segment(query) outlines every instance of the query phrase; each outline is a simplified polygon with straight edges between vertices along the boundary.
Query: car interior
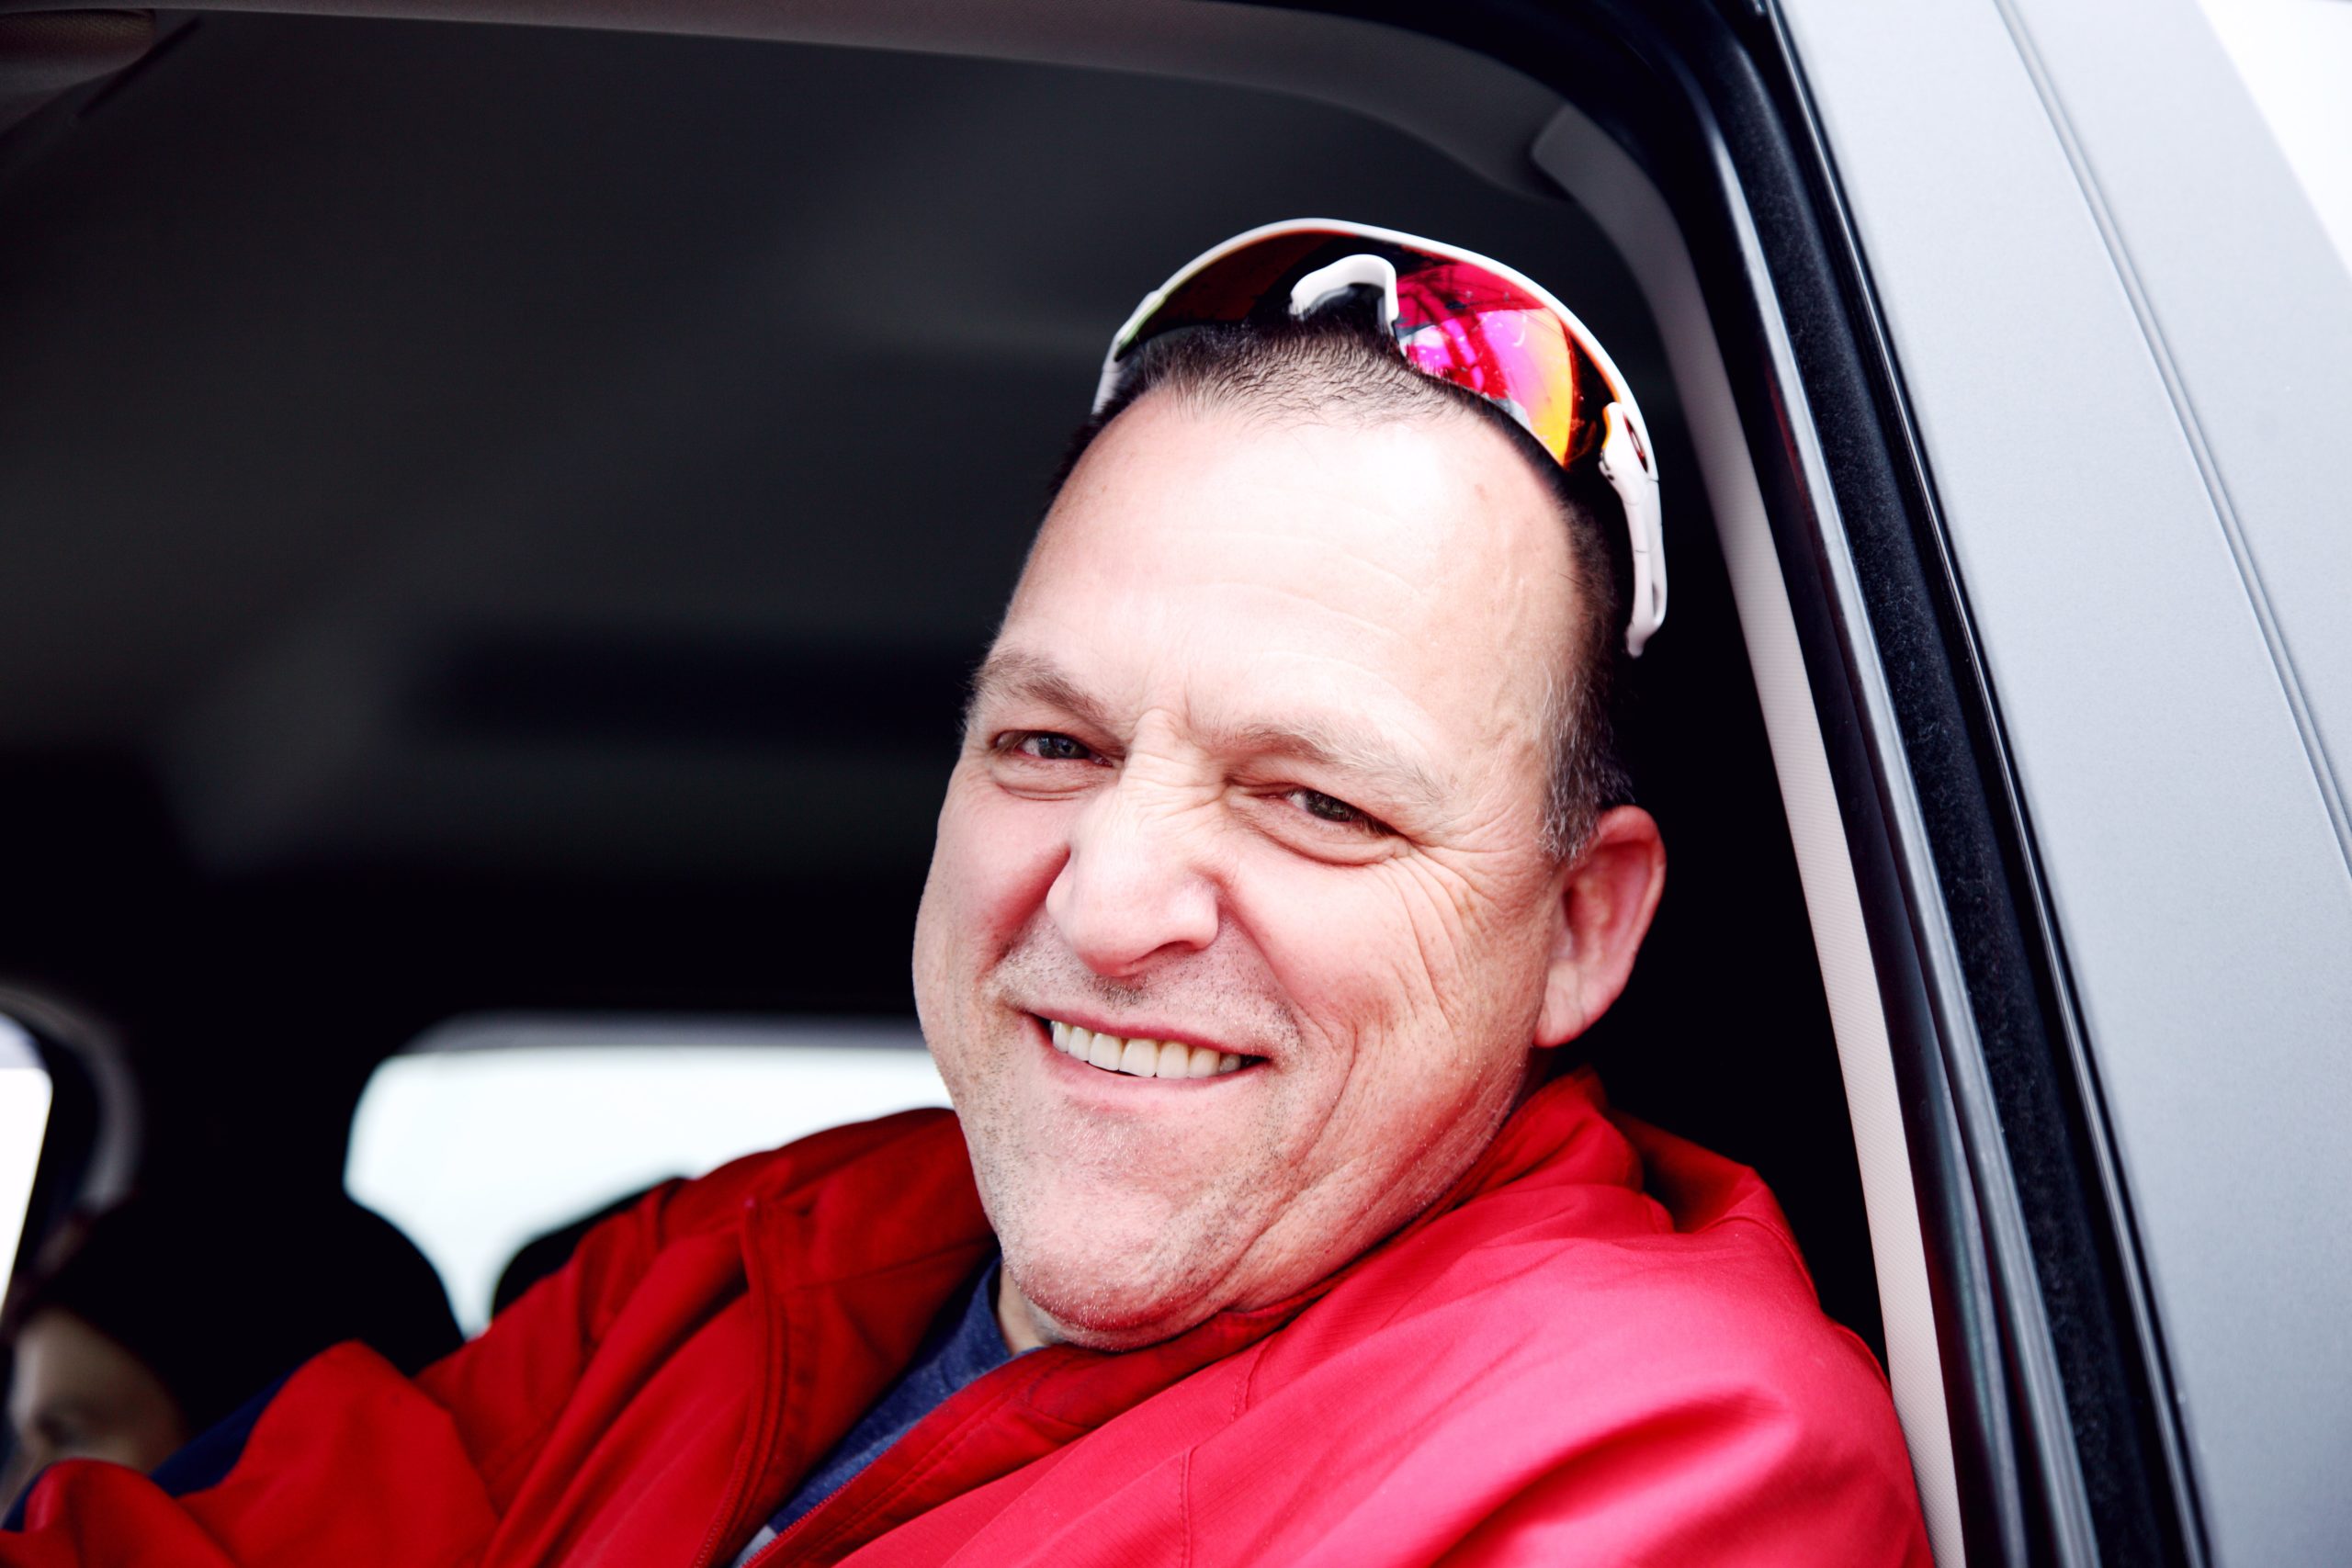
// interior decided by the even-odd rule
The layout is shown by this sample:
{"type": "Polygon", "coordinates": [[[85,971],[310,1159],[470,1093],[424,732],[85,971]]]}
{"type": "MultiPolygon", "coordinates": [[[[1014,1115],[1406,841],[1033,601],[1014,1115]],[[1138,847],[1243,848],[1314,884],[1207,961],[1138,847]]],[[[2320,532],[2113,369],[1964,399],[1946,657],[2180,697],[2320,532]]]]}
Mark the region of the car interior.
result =
{"type": "MultiPolygon", "coordinates": [[[[1660,457],[1672,607],[1634,674],[1624,736],[1640,798],[1663,825],[1668,893],[1626,997],[1582,1043],[1618,1107],[1758,1168],[1788,1212],[1827,1310],[1891,1366],[1940,1556],[1959,1560],[1940,1368],[1869,953],[1757,481],[1666,201],[1601,129],[1555,91],[1470,51],[1335,17],[1205,4],[1125,28],[1064,6],[1013,7],[1003,33],[899,7],[799,6],[732,37],[301,14],[167,13],[0,136],[0,1007],[38,1042],[55,1092],[19,1260],[73,1209],[141,1185],[198,1190],[266,1225],[302,1192],[342,1187],[354,1108],[371,1072],[437,1026],[480,1012],[911,1021],[908,942],[961,703],[1115,325],[1173,266],[1231,232],[1284,217],[1335,216],[1437,236],[1512,263],[1576,309],[1637,388],[1660,457]]],[[[0,60],[51,61],[2,19],[0,60]]]]}

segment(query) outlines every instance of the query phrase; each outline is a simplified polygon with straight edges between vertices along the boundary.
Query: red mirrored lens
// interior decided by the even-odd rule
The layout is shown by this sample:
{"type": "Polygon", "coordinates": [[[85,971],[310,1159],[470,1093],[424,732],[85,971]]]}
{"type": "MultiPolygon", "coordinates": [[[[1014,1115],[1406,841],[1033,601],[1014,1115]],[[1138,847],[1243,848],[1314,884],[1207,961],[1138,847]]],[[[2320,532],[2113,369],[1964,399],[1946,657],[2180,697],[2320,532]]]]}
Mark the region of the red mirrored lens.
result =
{"type": "Polygon", "coordinates": [[[1442,262],[1399,276],[1397,338],[1407,358],[1422,371],[1478,394],[1510,412],[1555,460],[1566,464],[1592,444],[1593,434],[1582,403],[1581,357],[1560,318],[1519,289],[1477,267],[1442,262]]]}
{"type": "Polygon", "coordinates": [[[1560,317],[1527,291],[1476,265],[1339,232],[1304,231],[1270,236],[1225,255],[1178,283],[1120,350],[1124,354],[1161,333],[1204,324],[1234,322],[1287,307],[1290,285],[1313,268],[1351,254],[1368,252],[1386,257],[1397,270],[1399,318],[1395,326],[1402,352],[1419,369],[1477,394],[1504,409],[1565,467],[1596,448],[1607,392],[1560,317]]]}
{"type": "Polygon", "coordinates": [[[1271,236],[1233,252],[1177,284],[1136,334],[1136,343],[1174,328],[1211,323],[1237,323],[1253,315],[1270,299],[1286,304],[1288,283],[1309,269],[1309,260],[1333,249],[1335,235],[1313,231],[1271,236]]]}

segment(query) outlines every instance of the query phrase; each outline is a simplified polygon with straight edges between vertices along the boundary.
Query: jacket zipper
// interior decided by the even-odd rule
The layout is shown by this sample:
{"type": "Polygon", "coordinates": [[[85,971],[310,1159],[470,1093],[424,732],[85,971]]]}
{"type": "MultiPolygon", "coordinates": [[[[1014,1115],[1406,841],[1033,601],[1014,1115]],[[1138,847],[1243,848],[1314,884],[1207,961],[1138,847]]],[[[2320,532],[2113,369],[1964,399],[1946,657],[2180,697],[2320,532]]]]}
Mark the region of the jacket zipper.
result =
{"type": "MultiPolygon", "coordinates": [[[[961,1406],[978,1404],[979,1393],[998,1382],[1023,1359],[1018,1355],[980,1376],[928,1413],[897,1440],[856,1472],[814,1505],[743,1564],[743,1568],[779,1568],[784,1550],[797,1538],[806,1537],[811,1526],[839,1500],[866,1480],[899,1448],[961,1406]]],[[[910,1488],[932,1466],[902,1478],[910,1488]]]]}
{"type": "Polygon", "coordinates": [[[761,1568],[764,1565],[772,1565],[780,1549],[793,1537],[800,1532],[801,1527],[849,1490],[865,1474],[863,1470],[849,1478],[812,1506],[786,1529],[779,1533],[743,1564],[743,1568],[761,1568]]]}

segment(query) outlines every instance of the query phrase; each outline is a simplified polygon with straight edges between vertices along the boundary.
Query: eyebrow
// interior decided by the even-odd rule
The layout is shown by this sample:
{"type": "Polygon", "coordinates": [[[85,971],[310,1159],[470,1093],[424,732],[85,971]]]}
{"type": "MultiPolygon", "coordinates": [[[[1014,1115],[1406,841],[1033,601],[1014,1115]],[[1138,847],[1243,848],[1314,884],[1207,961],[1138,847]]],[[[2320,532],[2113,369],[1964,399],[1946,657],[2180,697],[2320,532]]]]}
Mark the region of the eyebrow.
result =
{"type": "MultiPolygon", "coordinates": [[[[1386,797],[1426,811],[1439,811],[1446,800],[1447,787],[1433,768],[1400,750],[1387,735],[1367,724],[1317,717],[1254,722],[1215,733],[1209,738],[1216,748],[1249,756],[1279,758],[1313,764],[1371,782],[1386,797]]],[[[1047,656],[1014,649],[991,654],[974,676],[966,712],[967,726],[979,706],[990,701],[1032,701],[1057,707],[1103,734],[1116,733],[1106,708],[1047,656]]]]}
{"type": "Polygon", "coordinates": [[[1050,659],[1043,655],[1017,649],[992,651],[973,676],[964,715],[968,730],[978,709],[987,702],[1031,701],[1059,708],[1105,734],[1113,730],[1107,710],[1050,659]]]}

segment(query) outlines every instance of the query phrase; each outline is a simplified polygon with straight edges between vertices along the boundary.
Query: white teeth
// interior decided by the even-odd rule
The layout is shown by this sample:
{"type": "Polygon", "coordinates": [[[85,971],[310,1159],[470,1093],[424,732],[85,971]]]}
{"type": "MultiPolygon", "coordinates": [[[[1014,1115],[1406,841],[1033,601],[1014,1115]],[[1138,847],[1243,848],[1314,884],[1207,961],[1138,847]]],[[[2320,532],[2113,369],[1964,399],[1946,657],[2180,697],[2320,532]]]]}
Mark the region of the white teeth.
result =
{"type": "Polygon", "coordinates": [[[1144,1038],[1125,1038],[1056,1021],[1047,1021],[1054,1048],[1101,1069],[1139,1077],[1168,1079],[1219,1076],[1238,1071],[1247,1060],[1241,1055],[1144,1038]]]}

